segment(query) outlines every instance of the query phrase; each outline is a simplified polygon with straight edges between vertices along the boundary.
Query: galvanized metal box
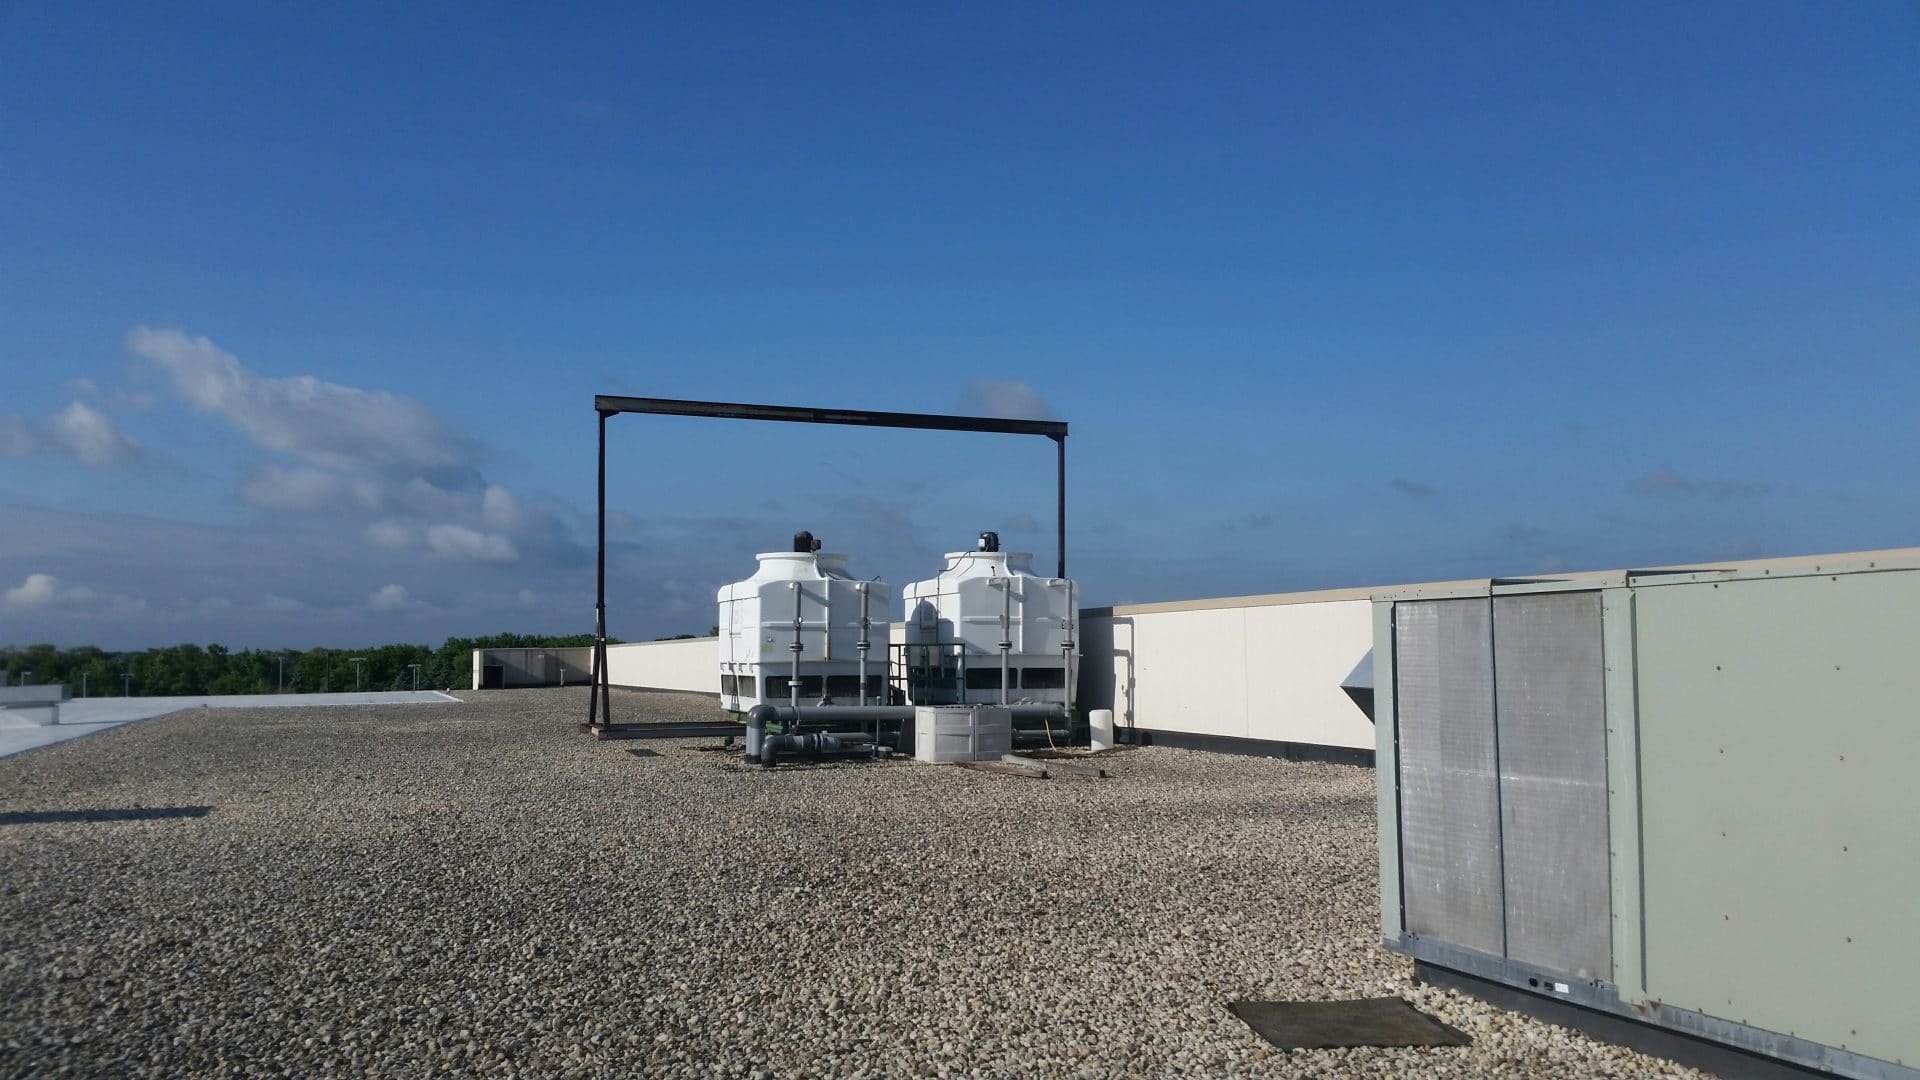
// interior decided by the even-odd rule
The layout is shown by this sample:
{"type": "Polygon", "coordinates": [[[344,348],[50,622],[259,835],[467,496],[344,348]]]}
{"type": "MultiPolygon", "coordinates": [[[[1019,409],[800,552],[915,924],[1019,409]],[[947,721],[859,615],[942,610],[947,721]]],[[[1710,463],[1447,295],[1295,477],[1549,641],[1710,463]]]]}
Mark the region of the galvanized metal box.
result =
{"type": "Polygon", "coordinates": [[[1920,782],[1920,548],[1892,552],[1393,590],[1374,597],[1383,936],[1388,946],[1440,968],[1846,1076],[1920,1079],[1920,782]]]}
{"type": "Polygon", "coordinates": [[[939,763],[993,761],[1012,751],[1012,712],[1006,706],[961,706],[920,706],[915,709],[914,728],[915,757],[918,761],[939,763]]]}

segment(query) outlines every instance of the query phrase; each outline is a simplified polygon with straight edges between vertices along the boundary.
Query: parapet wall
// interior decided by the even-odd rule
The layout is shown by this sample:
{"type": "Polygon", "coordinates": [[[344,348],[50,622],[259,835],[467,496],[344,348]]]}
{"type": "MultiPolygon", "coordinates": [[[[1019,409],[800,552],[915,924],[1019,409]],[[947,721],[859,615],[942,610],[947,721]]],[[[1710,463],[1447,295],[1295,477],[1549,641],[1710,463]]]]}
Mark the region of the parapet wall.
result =
{"type": "MultiPolygon", "coordinates": [[[[1338,590],[1088,609],[1081,612],[1082,660],[1078,684],[1080,709],[1111,708],[1122,731],[1333,747],[1370,752],[1374,743],[1373,724],[1342,685],[1369,654],[1373,634],[1367,590],[1338,590]]],[[[609,682],[615,686],[719,693],[718,639],[709,637],[608,646],[609,682]]],[[[558,674],[538,682],[534,658],[517,658],[508,654],[567,655],[564,678],[570,683],[587,679],[591,650],[489,650],[475,655],[476,687],[484,664],[502,664],[509,686],[558,685],[558,674]]]]}
{"type": "Polygon", "coordinates": [[[1365,590],[1340,590],[1084,610],[1082,616],[1081,708],[1112,708],[1118,729],[1372,751],[1375,739],[1372,721],[1342,686],[1369,655],[1372,645],[1371,607],[1365,590]]]}

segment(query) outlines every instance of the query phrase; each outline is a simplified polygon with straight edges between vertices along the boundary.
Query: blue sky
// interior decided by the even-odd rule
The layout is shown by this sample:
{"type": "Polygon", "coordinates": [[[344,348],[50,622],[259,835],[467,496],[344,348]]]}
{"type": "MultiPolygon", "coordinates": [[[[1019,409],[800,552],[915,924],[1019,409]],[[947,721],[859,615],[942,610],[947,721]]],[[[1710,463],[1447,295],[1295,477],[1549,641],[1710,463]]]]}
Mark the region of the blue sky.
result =
{"type": "MultiPolygon", "coordinates": [[[[1920,9],[1910,4],[1346,5],[570,6],[0,4],[0,643],[314,645],[590,628],[595,392],[921,411],[1041,414],[1070,421],[1070,569],[1091,604],[1911,545],[1920,526],[1920,9]]],[[[1052,447],[1044,441],[620,416],[612,423],[612,632],[633,638],[707,629],[715,590],[808,526],[864,574],[910,582],[988,526],[1052,564],[1052,447]]]]}

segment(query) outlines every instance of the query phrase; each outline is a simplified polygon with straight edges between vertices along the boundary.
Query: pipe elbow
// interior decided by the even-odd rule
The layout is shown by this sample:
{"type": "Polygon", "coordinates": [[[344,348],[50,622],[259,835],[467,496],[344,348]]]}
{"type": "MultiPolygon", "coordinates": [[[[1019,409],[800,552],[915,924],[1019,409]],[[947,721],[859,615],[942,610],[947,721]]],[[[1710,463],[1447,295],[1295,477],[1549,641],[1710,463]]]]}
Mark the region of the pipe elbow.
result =
{"type": "Polygon", "coordinates": [[[760,763],[766,752],[767,726],[777,713],[770,705],[761,704],[755,706],[748,711],[745,718],[746,728],[746,760],[750,763],[760,763]]]}

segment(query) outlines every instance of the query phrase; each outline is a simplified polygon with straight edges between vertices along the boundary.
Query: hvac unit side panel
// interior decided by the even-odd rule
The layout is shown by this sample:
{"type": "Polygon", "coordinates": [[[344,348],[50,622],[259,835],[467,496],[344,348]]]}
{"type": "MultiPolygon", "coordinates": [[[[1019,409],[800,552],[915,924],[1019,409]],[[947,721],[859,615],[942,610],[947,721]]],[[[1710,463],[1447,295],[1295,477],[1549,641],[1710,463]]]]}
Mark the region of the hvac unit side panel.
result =
{"type": "Polygon", "coordinates": [[[1920,1064],[1920,1012],[1913,981],[1920,968],[1920,825],[1920,786],[1913,775],[1920,758],[1920,571],[1901,571],[1640,587],[1635,596],[1644,848],[1645,980],[1648,996],[1666,1004],[1912,1066],[1920,1064]]]}
{"type": "Polygon", "coordinates": [[[1478,598],[1404,602],[1395,606],[1395,676],[1401,793],[1400,842],[1406,930],[1415,934],[1496,955],[1504,953],[1503,902],[1494,713],[1490,600],[1478,598]]]}
{"type": "Polygon", "coordinates": [[[1612,977],[1605,719],[1600,600],[1597,591],[1498,596],[1492,599],[1507,948],[1509,959],[1586,979],[1612,977]]]}
{"type": "Polygon", "coordinates": [[[1381,926],[1382,940],[1390,945],[1399,942],[1404,930],[1399,829],[1400,825],[1400,796],[1394,650],[1394,602],[1375,602],[1371,604],[1374,647],[1375,715],[1379,720],[1376,729],[1376,771],[1377,823],[1381,926]]]}
{"type": "Polygon", "coordinates": [[[1647,1002],[1643,972],[1640,797],[1638,730],[1633,607],[1635,589],[1609,588],[1601,592],[1607,728],[1608,838],[1611,869],[1611,950],[1614,968],[1611,978],[1622,1001],[1631,1005],[1647,1002]]]}

